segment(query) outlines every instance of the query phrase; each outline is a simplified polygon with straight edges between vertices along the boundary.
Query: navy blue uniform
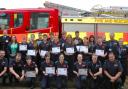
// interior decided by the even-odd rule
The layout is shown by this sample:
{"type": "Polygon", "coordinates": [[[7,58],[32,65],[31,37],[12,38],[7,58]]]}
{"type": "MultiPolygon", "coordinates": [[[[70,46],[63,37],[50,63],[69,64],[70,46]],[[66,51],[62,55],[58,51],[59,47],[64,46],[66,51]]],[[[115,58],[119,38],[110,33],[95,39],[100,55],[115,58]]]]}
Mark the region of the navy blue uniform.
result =
{"type": "Polygon", "coordinates": [[[48,74],[46,75],[42,72],[47,70],[45,70],[47,66],[48,67],[55,67],[53,62],[51,60],[50,63],[46,63],[46,61],[45,61],[41,63],[41,69],[40,67],[41,73],[41,89],[45,89],[51,87],[52,85],[53,80],[54,82],[54,75],[52,74],[48,74]]]}
{"type": "MultiPolygon", "coordinates": [[[[89,84],[90,84],[90,88],[93,89],[100,89],[98,88],[102,87],[102,85],[101,76],[97,76],[97,78],[95,80],[90,74],[90,80],[91,80],[89,84]]],[[[89,65],[88,69],[89,67],[89,73],[90,71],[93,75],[98,72],[99,72],[99,69],[102,68],[101,62],[99,61],[95,62],[97,63],[90,62],[89,65]]]]}
{"type": "MultiPolygon", "coordinates": [[[[77,76],[77,74],[75,80],[76,85],[76,89],[86,89],[87,85],[86,86],[87,80],[87,76],[85,75],[81,75],[77,76]]],[[[83,64],[79,64],[77,61],[75,64],[74,62],[74,67],[73,71],[74,71],[78,72],[80,68],[81,69],[88,69],[88,63],[84,62],[81,63],[83,64]]]]}
{"type": "MultiPolygon", "coordinates": [[[[57,89],[65,89],[66,88],[67,89],[67,76],[61,75],[57,75],[56,84],[57,82],[56,86],[57,84],[57,89]]],[[[56,63],[55,61],[56,70],[59,68],[67,68],[68,70],[68,63],[69,62],[65,61],[61,64],[58,60],[56,63]]]]}
{"type": "MultiPolygon", "coordinates": [[[[122,72],[123,71],[121,63],[117,60],[116,60],[113,62],[112,62],[108,60],[107,59],[104,65],[104,70],[108,72],[111,76],[115,76],[118,72],[122,72]]],[[[105,82],[105,89],[118,89],[120,84],[121,84],[121,79],[120,78],[116,80],[116,81],[112,83],[108,77],[106,76],[105,80],[104,84],[105,82]]]]}

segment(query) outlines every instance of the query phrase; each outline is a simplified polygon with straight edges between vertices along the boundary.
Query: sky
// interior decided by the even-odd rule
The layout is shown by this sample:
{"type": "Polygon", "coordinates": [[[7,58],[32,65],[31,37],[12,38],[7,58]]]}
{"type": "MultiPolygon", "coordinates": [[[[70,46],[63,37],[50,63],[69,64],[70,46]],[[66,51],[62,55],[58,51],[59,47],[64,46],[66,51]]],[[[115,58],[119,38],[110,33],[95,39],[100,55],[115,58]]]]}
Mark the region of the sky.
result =
{"type": "Polygon", "coordinates": [[[104,7],[115,6],[117,6],[128,7],[128,0],[0,0],[0,8],[5,8],[9,9],[16,8],[33,8],[44,7],[43,4],[45,1],[49,1],[55,3],[64,5],[77,8],[85,10],[88,10],[89,11],[92,7],[96,5],[100,5],[104,7]]]}

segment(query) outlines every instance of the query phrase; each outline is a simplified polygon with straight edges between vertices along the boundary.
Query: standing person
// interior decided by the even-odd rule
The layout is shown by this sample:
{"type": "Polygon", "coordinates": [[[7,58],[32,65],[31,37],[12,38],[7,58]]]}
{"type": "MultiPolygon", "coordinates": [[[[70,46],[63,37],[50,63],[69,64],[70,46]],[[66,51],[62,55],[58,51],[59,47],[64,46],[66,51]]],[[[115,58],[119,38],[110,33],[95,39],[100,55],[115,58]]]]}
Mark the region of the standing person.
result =
{"type": "Polygon", "coordinates": [[[11,38],[11,43],[10,41],[8,48],[9,46],[9,50],[10,58],[13,59],[15,58],[13,57],[15,57],[17,52],[19,52],[19,45],[17,41],[17,39],[15,35],[14,34],[11,38]]]}
{"type": "Polygon", "coordinates": [[[75,80],[76,89],[86,89],[87,87],[87,83],[88,69],[88,64],[84,62],[83,63],[83,58],[82,54],[78,54],[77,58],[77,62],[73,64],[75,65],[74,66],[73,73],[76,75],[75,80]]]}
{"type": "Polygon", "coordinates": [[[60,39],[61,46],[64,47],[64,45],[66,42],[66,37],[67,33],[65,32],[66,31],[62,32],[62,35],[60,39]]]}
{"type": "Polygon", "coordinates": [[[123,72],[121,76],[122,82],[122,87],[123,89],[124,85],[126,79],[127,71],[127,63],[128,53],[128,49],[126,45],[123,45],[123,39],[120,39],[119,42],[119,46],[118,51],[119,53],[118,58],[121,63],[123,68],[123,72]]]}
{"type": "Polygon", "coordinates": [[[95,39],[94,35],[90,35],[89,39],[89,43],[90,53],[93,53],[94,51],[95,43],[95,39]]]}
{"type": "Polygon", "coordinates": [[[27,83],[30,88],[30,89],[34,89],[35,86],[36,76],[38,73],[38,69],[36,63],[32,61],[32,60],[31,56],[27,56],[26,59],[26,64],[24,66],[24,72],[27,83]]]}
{"type": "Polygon", "coordinates": [[[106,44],[108,45],[106,45],[109,53],[110,52],[114,52],[115,56],[117,57],[115,58],[118,58],[119,52],[118,53],[119,42],[113,38],[115,37],[114,33],[111,33],[110,35],[110,39],[106,44]]]}
{"type": "Polygon", "coordinates": [[[75,45],[82,44],[83,42],[83,41],[79,36],[79,31],[75,31],[75,38],[73,38],[73,41],[75,45]]]}
{"type": "Polygon", "coordinates": [[[57,84],[56,85],[57,85],[57,89],[67,89],[67,77],[68,77],[68,62],[63,59],[66,59],[64,58],[64,54],[61,54],[59,55],[59,60],[55,62],[55,66],[56,66],[56,73],[57,73],[56,82],[57,84]],[[62,72],[64,72],[63,74],[62,72]],[[62,73],[62,74],[61,74],[62,73]]]}
{"type": "Polygon", "coordinates": [[[119,89],[121,84],[121,78],[120,77],[123,71],[122,66],[120,62],[120,61],[117,60],[113,52],[110,52],[108,56],[109,56],[108,61],[107,59],[104,65],[104,73],[106,77],[105,78],[105,84],[104,85],[105,89],[119,89]]]}
{"type": "Polygon", "coordinates": [[[26,60],[27,48],[28,46],[27,39],[28,38],[24,37],[23,36],[22,41],[23,42],[19,43],[19,51],[21,54],[21,58],[25,64],[26,61],[25,58],[26,60]]]}
{"type": "Polygon", "coordinates": [[[55,33],[51,32],[50,31],[48,41],[50,45],[51,45],[51,44],[54,40],[54,34],[55,33]]]}
{"type": "Polygon", "coordinates": [[[7,59],[9,56],[8,49],[8,45],[11,40],[11,38],[12,37],[8,36],[8,34],[7,30],[3,30],[3,36],[0,37],[0,45],[1,49],[5,50],[7,59]]]}
{"type": "Polygon", "coordinates": [[[41,69],[40,67],[41,73],[41,83],[40,81],[41,85],[41,89],[45,89],[53,87],[52,86],[52,82],[54,82],[55,78],[54,79],[55,75],[55,68],[54,64],[51,60],[50,57],[50,53],[46,53],[48,54],[45,54],[45,62],[44,60],[41,64],[41,69]],[[50,72],[46,70],[49,68],[49,69],[53,69],[53,72],[49,73],[50,72]]]}
{"type": "Polygon", "coordinates": [[[37,44],[38,48],[39,46],[42,42],[43,41],[43,37],[42,33],[38,33],[38,39],[36,39],[37,44]]]}
{"type": "Polygon", "coordinates": [[[60,52],[61,54],[62,49],[58,36],[56,36],[55,35],[54,40],[51,44],[50,46],[51,48],[51,58],[53,62],[57,61],[59,57],[60,52]]]}
{"type": "Polygon", "coordinates": [[[10,61],[9,66],[10,74],[11,72],[10,78],[10,82],[13,83],[14,81],[15,84],[20,83],[18,82],[24,79],[24,75],[23,68],[24,70],[23,66],[24,67],[23,61],[21,59],[21,54],[19,53],[17,53],[15,59],[10,61]]]}
{"type": "Polygon", "coordinates": [[[102,86],[101,83],[102,83],[101,79],[102,73],[102,67],[101,63],[98,59],[98,58],[94,53],[92,56],[92,60],[90,64],[89,62],[89,73],[91,81],[90,84],[90,89],[100,89],[100,86],[102,86]]]}
{"type": "Polygon", "coordinates": [[[0,79],[2,79],[2,82],[4,86],[6,84],[6,80],[8,76],[7,75],[8,61],[6,57],[5,59],[5,51],[4,50],[0,50],[0,79]]]}
{"type": "Polygon", "coordinates": [[[66,61],[68,62],[68,68],[69,66],[68,71],[69,75],[68,73],[69,77],[68,75],[69,79],[73,80],[71,79],[73,79],[73,74],[74,76],[72,69],[73,71],[73,66],[75,59],[74,55],[76,51],[75,44],[74,46],[73,40],[71,35],[67,35],[66,42],[63,48],[63,50],[65,54],[66,61]]]}
{"type": "Polygon", "coordinates": [[[103,41],[101,37],[100,36],[97,40],[97,42],[94,48],[94,53],[98,56],[98,60],[100,60],[102,65],[104,64],[107,54],[107,50],[105,44],[104,46],[103,41]]]}

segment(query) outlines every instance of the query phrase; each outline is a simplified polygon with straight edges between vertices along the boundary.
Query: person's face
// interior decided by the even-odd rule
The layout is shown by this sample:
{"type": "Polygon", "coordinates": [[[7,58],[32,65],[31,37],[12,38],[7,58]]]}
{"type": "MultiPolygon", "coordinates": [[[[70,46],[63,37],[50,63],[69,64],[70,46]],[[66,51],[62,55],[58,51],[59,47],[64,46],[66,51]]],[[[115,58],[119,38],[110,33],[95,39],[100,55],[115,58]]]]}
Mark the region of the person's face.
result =
{"type": "Polygon", "coordinates": [[[47,63],[50,63],[50,56],[46,56],[45,59],[47,63]]]}
{"type": "Polygon", "coordinates": [[[90,39],[92,43],[94,40],[94,38],[92,37],[90,39]]]}
{"type": "Polygon", "coordinates": [[[115,59],[115,58],[114,54],[109,54],[109,59],[110,61],[114,61],[115,59]]]}
{"type": "Polygon", "coordinates": [[[43,40],[46,41],[47,41],[47,36],[43,36],[43,40]]]}
{"type": "Polygon", "coordinates": [[[68,43],[71,43],[72,41],[72,40],[71,36],[68,36],[66,40],[67,40],[68,43]]]}
{"type": "Polygon", "coordinates": [[[59,58],[60,63],[63,63],[64,61],[64,55],[60,55],[59,58]]]}
{"type": "Polygon", "coordinates": [[[42,34],[40,34],[38,35],[39,39],[42,39],[42,34]]]}
{"type": "Polygon", "coordinates": [[[79,37],[79,33],[78,32],[74,34],[76,35],[74,36],[79,37]]]}
{"type": "Polygon", "coordinates": [[[80,63],[81,62],[83,58],[81,54],[80,53],[77,57],[77,59],[80,63]]]}
{"type": "Polygon", "coordinates": [[[27,40],[26,37],[23,37],[22,39],[22,43],[23,41],[24,43],[28,41],[27,40]]]}
{"type": "Polygon", "coordinates": [[[111,34],[110,37],[111,40],[114,40],[114,34],[111,34]]]}
{"type": "Polygon", "coordinates": [[[19,61],[21,60],[21,55],[16,55],[16,60],[19,61]]]}
{"type": "Polygon", "coordinates": [[[100,46],[102,43],[102,39],[100,37],[97,41],[97,42],[100,46]]]}
{"type": "Polygon", "coordinates": [[[31,40],[34,40],[35,39],[35,35],[33,33],[31,36],[31,40]]]}
{"type": "Polygon", "coordinates": [[[5,31],[4,29],[3,34],[3,35],[7,35],[8,34],[6,29],[5,31]]]}
{"type": "Polygon", "coordinates": [[[97,56],[96,55],[92,55],[92,62],[95,63],[97,62],[97,56]]]}
{"type": "Polygon", "coordinates": [[[54,38],[54,42],[56,43],[59,42],[59,39],[56,35],[54,38]]]}
{"type": "Polygon", "coordinates": [[[0,58],[4,58],[5,56],[5,51],[0,51],[0,58]]]}
{"type": "Polygon", "coordinates": [[[86,44],[88,43],[88,39],[86,38],[85,37],[83,42],[86,44]]]}
{"type": "Polygon", "coordinates": [[[12,36],[12,41],[15,42],[16,40],[16,36],[12,36]]]}
{"type": "Polygon", "coordinates": [[[32,60],[30,59],[28,59],[26,60],[27,64],[31,64],[32,60]]]}

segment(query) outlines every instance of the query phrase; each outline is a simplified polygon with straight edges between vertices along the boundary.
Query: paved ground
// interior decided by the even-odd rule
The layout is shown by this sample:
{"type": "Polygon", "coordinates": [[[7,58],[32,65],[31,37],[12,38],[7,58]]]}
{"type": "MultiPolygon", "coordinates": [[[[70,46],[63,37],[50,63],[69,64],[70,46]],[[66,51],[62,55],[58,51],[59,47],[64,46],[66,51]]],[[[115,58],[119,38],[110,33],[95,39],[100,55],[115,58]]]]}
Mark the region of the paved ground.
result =
{"type": "MultiPolygon", "coordinates": [[[[9,86],[5,86],[7,87],[0,86],[0,89],[29,89],[31,88],[23,87],[22,88],[23,85],[20,86],[19,84],[20,87],[16,87],[12,86],[13,87],[9,86]]],[[[124,89],[128,89],[128,76],[127,78],[124,89]]],[[[34,88],[37,89],[41,89],[38,87],[34,88]]],[[[73,88],[68,88],[71,89],[75,89],[73,88]]]]}

